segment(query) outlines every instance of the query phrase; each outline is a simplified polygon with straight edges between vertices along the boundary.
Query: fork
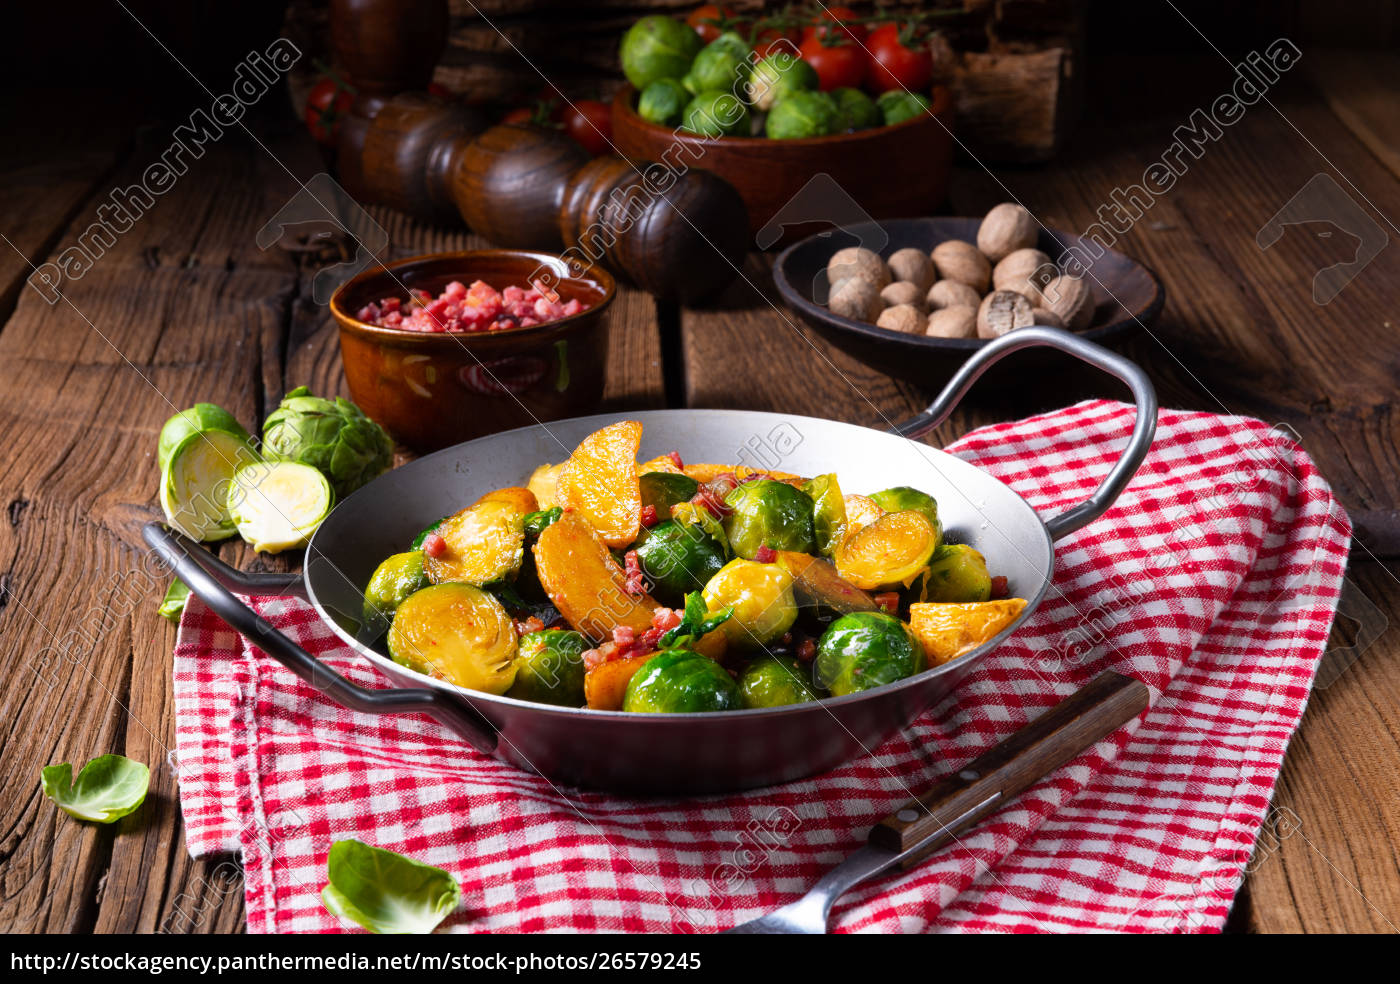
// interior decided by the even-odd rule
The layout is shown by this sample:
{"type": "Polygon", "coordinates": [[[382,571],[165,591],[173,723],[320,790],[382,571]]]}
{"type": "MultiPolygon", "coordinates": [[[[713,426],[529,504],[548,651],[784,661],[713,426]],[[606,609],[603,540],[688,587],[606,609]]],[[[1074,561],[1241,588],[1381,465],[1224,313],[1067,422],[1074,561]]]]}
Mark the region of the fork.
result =
{"type": "Polygon", "coordinates": [[[918,864],[1026,789],[1141,713],[1148,705],[1149,690],[1138,680],[1107,670],[1068,698],[959,770],[915,797],[871,829],[866,844],[825,875],[803,897],[764,916],[736,926],[725,932],[747,934],[825,934],[833,902],[857,884],[896,866],[906,870],[918,864]]]}

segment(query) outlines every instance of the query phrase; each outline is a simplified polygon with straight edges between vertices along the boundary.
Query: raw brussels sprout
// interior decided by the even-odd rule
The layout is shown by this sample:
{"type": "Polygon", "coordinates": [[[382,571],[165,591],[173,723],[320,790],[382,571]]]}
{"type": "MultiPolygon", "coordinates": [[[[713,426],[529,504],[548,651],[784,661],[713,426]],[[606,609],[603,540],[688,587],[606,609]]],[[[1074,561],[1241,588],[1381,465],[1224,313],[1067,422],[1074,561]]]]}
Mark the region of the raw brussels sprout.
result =
{"type": "Polygon", "coordinates": [[[497,599],[483,589],[458,581],[430,586],[412,594],[397,607],[387,639],[390,656],[396,663],[461,687],[499,695],[509,690],[515,680],[518,639],[514,624],[497,599]]]}
{"type": "Polygon", "coordinates": [[[733,511],[722,521],[730,547],[737,556],[751,560],[763,545],[778,550],[808,553],[815,549],[814,508],[812,499],[804,492],[778,480],[763,479],[738,486],[725,497],[725,504],[733,511]]]}
{"type": "Polygon", "coordinates": [[[754,66],[747,85],[747,91],[750,102],[759,109],[766,111],[779,99],[792,92],[817,89],[819,82],[817,74],[811,65],[792,52],[780,50],[762,59],[754,66]]]}
{"type": "Polygon", "coordinates": [[[891,126],[928,113],[931,105],[929,99],[923,95],[902,90],[891,90],[880,95],[876,102],[885,126],[891,126]]]}
{"type": "Polygon", "coordinates": [[[747,77],[751,50],[738,34],[728,32],[709,44],[697,54],[688,71],[681,81],[685,88],[693,95],[714,91],[738,92],[740,80],[747,77]]]}
{"type": "Polygon", "coordinates": [[[792,576],[778,564],[766,564],[743,559],[735,559],[724,566],[705,586],[703,596],[708,610],[715,613],[730,607],[732,615],[721,627],[730,645],[740,649],[760,648],[779,638],[793,626],[797,616],[792,576]]]}
{"type": "Polygon", "coordinates": [[[342,398],[331,400],[313,396],[306,386],[291,390],[264,423],[262,453],[268,461],[293,461],[316,468],[329,480],[338,501],[389,468],[392,464],[393,442],[381,426],[365,415],[357,405],[342,398]]]}
{"type": "Polygon", "coordinates": [[[679,78],[686,73],[691,63],[704,45],[700,36],[686,24],[665,15],[654,15],[641,18],[624,34],[620,49],[620,60],[624,73],[631,84],[640,92],[659,78],[679,78]]]}
{"type": "Polygon", "coordinates": [[[251,445],[251,437],[233,415],[223,408],[211,403],[199,403],[188,409],[175,414],[163,425],[158,438],[158,468],[165,469],[175,448],[191,433],[221,432],[231,435],[243,444],[251,445]]]}
{"type": "Polygon", "coordinates": [[[939,519],[937,501],[927,494],[911,487],[903,486],[886,489],[869,497],[887,513],[912,510],[922,513],[936,532],[936,546],[942,544],[942,527],[939,519]]]}
{"type": "Polygon", "coordinates": [[[430,583],[424,571],[424,557],[421,551],[415,550],[392,555],[380,564],[371,577],[364,594],[363,624],[367,627],[378,626],[381,632],[400,604],[410,596],[430,583]]]}
{"type": "Polygon", "coordinates": [[[747,107],[732,93],[723,91],[708,91],[699,94],[686,106],[681,129],[698,135],[712,137],[742,135],[749,135],[751,122],[747,107]]]}
{"type": "Polygon", "coordinates": [[[569,707],[579,707],[585,703],[584,686],[585,669],[582,654],[590,646],[582,634],[573,630],[549,629],[526,634],[520,640],[516,663],[517,672],[514,683],[506,696],[523,700],[569,707]]]}
{"type": "Polygon", "coordinates": [[[843,87],[831,90],[830,94],[837,105],[842,130],[861,130],[882,125],[882,116],[874,100],[858,89],[843,87]]]}
{"type": "Polygon", "coordinates": [[[655,508],[658,516],[662,518],[670,517],[672,506],[690,500],[698,490],[698,481],[683,474],[663,472],[647,472],[638,477],[643,508],[649,504],[655,508]]]}
{"type": "Polygon", "coordinates": [[[331,510],[335,497],[324,473],[310,465],[292,461],[269,461],[248,465],[235,472],[228,489],[227,506],[229,514],[242,538],[256,551],[272,553],[304,546],[331,510]]]}
{"type": "Polygon", "coordinates": [[[228,508],[228,494],[237,473],[245,467],[258,462],[259,458],[246,438],[229,430],[191,430],[170,450],[161,471],[159,496],[164,515],[171,526],[194,539],[207,542],[225,539],[237,533],[237,525],[228,508]]]}
{"type": "Polygon", "coordinates": [[[927,668],[923,647],[908,625],[891,615],[875,612],[858,612],[843,616],[832,623],[819,640],[814,668],[814,681],[837,697],[866,690],[917,674],[927,668]]]}
{"type": "Polygon", "coordinates": [[[983,555],[970,546],[963,544],[945,544],[934,553],[920,583],[916,584],[921,602],[965,603],[986,601],[990,598],[991,578],[983,555]]]}
{"type": "Polygon", "coordinates": [[[688,592],[700,590],[725,564],[725,550],[699,527],[667,520],[650,529],[636,549],[637,559],[648,580],[653,584],[652,594],[657,600],[670,607],[679,607],[688,592]]]}
{"type": "Polygon", "coordinates": [[[767,136],[772,139],[794,139],[818,137],[839,132],[842,128],[839,109],[834,99],[828,93],[802,90],[788,93],[775,102],[767,117],[766,128],[767,136]]]}
{"type": "Polygon", "coordinates": [[[682,648],[663,651],[652,658],[633,675],[627,686],[622,709],[629,712],[654,713],[686,713],[733,710],[740,707],[738,687],[726,670],[714,661],[691,650],[682,648]]]}
{"type": "Polygon", "coordinates": [[[845,502],[835,472],[810,479],[801,488],[813,501],[814,538],[817,551],[827,558],[831,556],[846,527],[846,515],[845,502]]]}
{"type": "Polygon", "coordinates": [[[691,98],[691,94],[679,80],[672,78],[663,78],[652,82],[641,92],[638,102],[638,114],[647,121],[658,124],[672,126],[680,122],[684,110],[691,98]]]}
{"type": "Polygon", "coordinates": [[[766,654],[752,661],[741,675],[738,684],[743,708],[768,708],[812,701],[817,699],[807,682],[807,672],[800,662],[766,654]]]}
{"type": "Polygon", "coordinates": [[[177,578],[170,584],[157,610],[160,616],[178,625],[191,592],[188,586],[177,578]]]}

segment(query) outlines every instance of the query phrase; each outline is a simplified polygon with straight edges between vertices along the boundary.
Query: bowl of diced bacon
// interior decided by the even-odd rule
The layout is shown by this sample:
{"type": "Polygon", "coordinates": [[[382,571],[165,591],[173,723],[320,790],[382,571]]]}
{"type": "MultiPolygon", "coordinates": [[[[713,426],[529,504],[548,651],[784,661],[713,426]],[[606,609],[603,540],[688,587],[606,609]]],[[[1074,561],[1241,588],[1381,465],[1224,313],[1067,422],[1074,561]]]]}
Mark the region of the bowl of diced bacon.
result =
{"type": "Polygon", "coordinates": [[[616,291],[612,276],[598,266],[579,273],[558,255],[524,250],[480,250],[418,256],[373,267],[339,287],[329,303],[339,328],[343,363],[352,399],[403,443],[419,451],[430,451],[505,429],[594,412],[602,391],[607,351],[607,313],[616,291]]]}

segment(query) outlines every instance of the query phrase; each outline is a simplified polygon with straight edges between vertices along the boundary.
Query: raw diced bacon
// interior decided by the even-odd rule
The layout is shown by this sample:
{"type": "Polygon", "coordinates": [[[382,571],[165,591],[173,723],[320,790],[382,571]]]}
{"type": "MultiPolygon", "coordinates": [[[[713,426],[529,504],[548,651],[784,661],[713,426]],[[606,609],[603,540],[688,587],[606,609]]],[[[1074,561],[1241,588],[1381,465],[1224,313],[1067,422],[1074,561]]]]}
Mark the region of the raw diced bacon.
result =
{"type": "Polygon", "coordinates": [[[425,536],[421,546],[423,553],[429,557],[436,558],[441,556],[447,549],[447,544],[444,538],[436,533],[430,533],[425,536]]]}
{"type": "Polygon", "coordinates": [[[499,291],[479,279],[468,286],[459,281],[450,282],[437,297],[422,289],[409,289],[411,302],[405,314],[403,298],[387,298],[364,305],[356,315],[359,320],[378,326],[423,332],[463,332],[496,331],[545,323],[574,315],[588,309],[590,305],[575,298],[565,301],[537,285],[528,289],[513,285],[499,291]]]}
{"type": "Polygon", "coordinates": [[[776,551],[766,544],[762,544],[757,550],[753,559],[757,562],[762,563],[772,563],[777,557],[776,551]]]}

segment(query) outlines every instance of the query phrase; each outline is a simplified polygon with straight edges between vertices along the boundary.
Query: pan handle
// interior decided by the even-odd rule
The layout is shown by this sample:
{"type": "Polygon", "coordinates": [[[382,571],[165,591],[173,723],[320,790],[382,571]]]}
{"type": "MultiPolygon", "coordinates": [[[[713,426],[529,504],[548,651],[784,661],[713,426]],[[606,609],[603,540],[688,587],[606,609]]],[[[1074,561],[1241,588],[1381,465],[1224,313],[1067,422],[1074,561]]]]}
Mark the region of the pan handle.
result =
{"type": "Polygon", "coordinates": [[[1098,487],[1086,500],[1044,523],[1052,540],[1057,540],[1083,527],[1103,514],[1113,503],[1135,474],[1150,449],[1156,428],[1158,405],[1155,389],[1141,368],[1128,359],[1070,332],[1047,327],[1026,327],[1008,333],[988,343],[967,360],[929,407],[919,415],[895,427],[895,432],[909,438],[921,437],[944,421],[973,385],[992,364],[1013,353],[1028,348],[1044,346],[1060,350],[1102,370],[1124,382],[1132,393],[1136,409],[1134,429],[1121,456],[1098,487]]]}
{"type": "Polygon", "coordinates": [[[354,684],[308,653],[235,597],[230,588],[242,591],[250,585],[280,584],[283,589],[274,593],[306,596],[301,576],[291,579],[286,575],[250,575],[239,572],[181,534],[156,521],[144,526],[142,536],[155,553],[173,568],[176,576],[224,622],[327,697],[350,709],[375,714],[420,712],[428,715],[463,738],[477,750],[490,755],[497,746],[498,732],[477,712],[447,692],[424,688],[368,689],[354,684]]]}

